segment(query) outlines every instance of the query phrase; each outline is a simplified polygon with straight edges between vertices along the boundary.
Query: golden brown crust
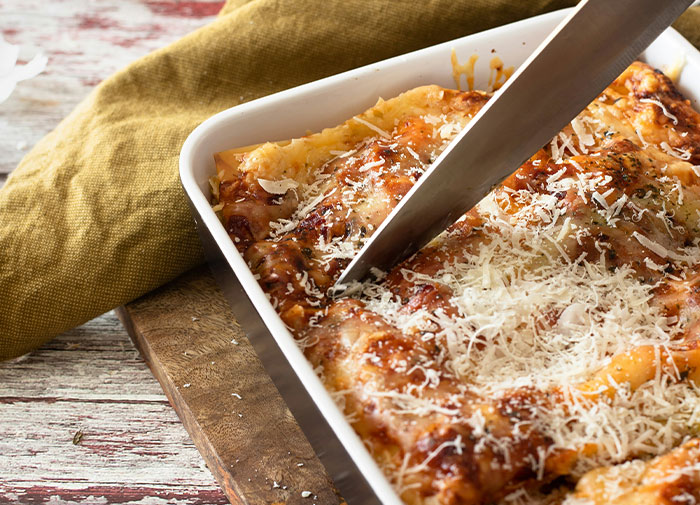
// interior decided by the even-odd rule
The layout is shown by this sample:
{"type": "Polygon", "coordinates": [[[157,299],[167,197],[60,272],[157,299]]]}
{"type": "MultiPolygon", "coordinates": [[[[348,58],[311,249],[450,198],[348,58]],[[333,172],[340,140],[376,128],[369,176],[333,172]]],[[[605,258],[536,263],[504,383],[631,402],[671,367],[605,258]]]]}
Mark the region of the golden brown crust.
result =
{"type": "Polygon", "coordinates": [[[668,453],[646,462],[637,460],[615,467],[605,467],[594,470],[585,475],[578,483],[575,491],[569,501],[583,505],[676,505],[680,504],[693,505],[700,502],[700,440],[694,439],[668,453]]]}
{"type": "MultiPolygon", "coordinates": [[[[693,165],[700,163],[700,118],[664,75],[641,63],[634,63],[573,122],[444,235],[355,298],[335,300],[325,294],[350,259],[453,136],[487,102],[488,94],[424,87],[383,103],[334,129],[281,145],[266,144],[250,151],[220,153],[217,158],[221,212],[224,225],[264,289],[356,429],[409,504],[484,504],[536,490],[564,475],[574,478],[594,466],[651,454],[644,444],[617,434],[601,442],[588,433],[598,421],[578,419],[586,412],[608,411],[604,429],[621,430],[616,416],[627,409],[648,424],[654,422],[650,388],[696,399],[692,385],[700,379],[700,351],[696,350],[700,299],[700,187],[693,165]],[[609,300],[629,294],[640,297],[619,302],[647,328],[598,342],[595,331],[589,339],[604,347],[586,369],[566,382],[541,382],[526,374],[498,384],[498,370],[484,368],[491,356],[500,359],[517,339],[533,338],[533,348],[547,347],[537,339],[568,337],[570,323],[580,331],[583,319],[604,333],[615,309],[609,300]],[[536,277],[569,282],[578,295],[609,297],[607,305],[586,299],[558,303],[556,297],[537,306],[536,314],[517,314],[517,303],[508,309],[524,321],[504,335],[478,320],[482,311],[498,312],[498,299],[483,310],[471,303],[499,289],[507,297],[515,284],[526,290],[536,277]],[[292,181],[290,189],[272,194],[262,188],[260,180],[292,181]],[[575,282],[557,271],[569,269],[582,280],[575,282]],[[663,339],[654,340],[656,320],[663,339]],[[561,433],[577,434],[569,443],[561,433]],[[586,292],[586,282],[601,286],[586,292]]],[[[663,443],[671,448],[692,430],[673,425],[663,443]]],[[[574,339],[570,346],[586,344],[574,339]]]]}

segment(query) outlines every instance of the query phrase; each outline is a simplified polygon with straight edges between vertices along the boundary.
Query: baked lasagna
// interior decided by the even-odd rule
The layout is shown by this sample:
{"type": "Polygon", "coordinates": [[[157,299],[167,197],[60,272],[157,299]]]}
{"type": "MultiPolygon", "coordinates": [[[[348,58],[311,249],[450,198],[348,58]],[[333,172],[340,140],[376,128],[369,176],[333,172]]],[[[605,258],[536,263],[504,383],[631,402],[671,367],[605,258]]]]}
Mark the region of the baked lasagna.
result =
{"type": "Polygon", "coordinates": [[[335,400],[405,502],[410,505],[456,505],[536,503],[576,505],[621,504],[695,504],[700,498],[700,347],[700,116],[661,72],[636,61],[563,130],[469,212],[417,254],[345,297],[333,298],[329,289],[357,251],[436,157],[491,97],[488,92],[448,90],[437,86],[420,87],[378,104],[339,126],[286,142],[267,144],[215,154],[217,173],[212,179],[213,203],[227,232],[335,400]]]}

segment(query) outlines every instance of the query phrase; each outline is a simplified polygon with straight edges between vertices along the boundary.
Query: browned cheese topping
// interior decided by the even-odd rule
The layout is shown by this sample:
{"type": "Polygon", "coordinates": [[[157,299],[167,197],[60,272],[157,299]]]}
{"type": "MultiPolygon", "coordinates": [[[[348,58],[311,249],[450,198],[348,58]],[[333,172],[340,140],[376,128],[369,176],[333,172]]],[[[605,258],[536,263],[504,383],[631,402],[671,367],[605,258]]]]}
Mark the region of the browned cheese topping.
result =
{"type": "MultiPolygon", "coordinates": [[[[225,227],[271,301],[346,416],[407,504],[438,505],[509,503],[556,503],[569,505],[697,503],[700,456],[695,437],[700,417],[700,351],[697,347],[700,324],[700,116],[666,76],[642,63],[634,63],[571,123],[472,210],[422,250],[375,282],[364,283],[350,297],[335,299],[327,293],[344,267],[435,158],[490,98],[489,93],[421,87],[379,104],[337,127],[294,140],[217,153],[217,175],[212,181],[215,207],[225,227]]],[[[518,139],[503,139],[504,148],[518,139]]]]}

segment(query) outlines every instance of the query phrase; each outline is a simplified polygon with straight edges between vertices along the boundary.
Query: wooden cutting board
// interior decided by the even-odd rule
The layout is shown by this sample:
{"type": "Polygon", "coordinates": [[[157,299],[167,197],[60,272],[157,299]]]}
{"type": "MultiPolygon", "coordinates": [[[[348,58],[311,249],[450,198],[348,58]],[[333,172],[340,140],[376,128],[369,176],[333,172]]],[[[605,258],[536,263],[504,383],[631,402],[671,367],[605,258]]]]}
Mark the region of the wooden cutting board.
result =
{"type": "Polygon", "coordinates": [[[118,314],[204,459],[231,502],[237,505],[336,505],[344,503],[257,357],[244,332],[237,324],[225,299],[207,268],[203,267],[189,272],[171,283],[119,309],[118,314]]]}

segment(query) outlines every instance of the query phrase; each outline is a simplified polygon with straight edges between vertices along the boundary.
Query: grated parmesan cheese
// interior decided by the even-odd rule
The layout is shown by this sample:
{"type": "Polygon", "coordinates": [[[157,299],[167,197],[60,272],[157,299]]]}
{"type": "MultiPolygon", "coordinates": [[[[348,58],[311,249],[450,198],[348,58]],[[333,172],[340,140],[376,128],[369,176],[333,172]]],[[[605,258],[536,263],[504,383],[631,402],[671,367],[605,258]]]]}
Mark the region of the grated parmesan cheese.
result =
{"type": "Polygon", "coordinates": [[[359,117],[355,116],[353,119],[357,122],[367,127],[371,130],[378,134],[385,139],[389,139],[392,137],[389,133],[375,125],[359,117]]]}
{"type": "MultiPolygon", "coordinates": [[[[700,390],[682,374],[682,354],[678,347],[690,319],[686,312],[670,316],[655,294],[660,282],[686,282],[686,271],[700,264],[699,241],[677,240],[686,234],[687,215],[700,222],[700,210],[687,208],[695,188],[683,186],[677,174],[692,154],[662,142],[647,143],[640,125],[607,123],[616,112],[603,97],[552,139],[543,156],[531,161],[539,176],[530,178],[525,170],[514,177],[519,183],[488,195],[476,207],[478,226],[469,221],[443,234],[431,243],[441,259],[426,272],[409,262],[389,276],[379,272],[375,282],[354,285],[350,295],[358,300],[359,319],[371,328],[346,335],[333,326],[340,339],[376,338],[377,348],[361,348],[359,343],[347,344],[354,365],[371,370],[384,367],[409,380],[397,387],[368,379],[359,392],[342,383],[331,395],[343,411],[354,409],[359,399],[372,405],[372,416],[385,416],[399,427],[422,422],[466,430],[470,439],[457,432],[435,440],[416,458],[399,450],[395,461],[385,462],[400,493],[420,487],[421,475],[435,467],[435,459],[443,455],[497,454],[490,463],[495,470],[517,469],[512,447],[536,434],[548,443],[534,448],[524,460],[538,480],[547,481],[550,461],[570,452],[573,464],[568,472],[574,479],[599,466],[665,453],[693,433],[700,420],[700,390]],[[618,142],[622,136],[638,145],[608,163],[627,156],[631,163],[612,176],[602,159],[605,142],[618,142]],[[425,353],[385,353],[381,348],[384,324],[399,335],[433,350],[425,353]],[[504,418],[503,405],[517,392],[526,394],[520,406],[527,413],[508,419],[507,436],[493,429],[494,418],[504,418]],[[410,298],[425,287],[435,288],[441,302],[432,307],[410,298]],[[624,253],[644,251],[633,266],[616,261],[614,244],[624,253]],[[620,363],[631,363],[647,374],[637,381],[621,372],[620,363]],[[398,274],[408,287],[404,293],[393,284],[398,274]],[[635,185],[637,176],[652,183],[635,185]],[[475,233],[464,241],[461,233],[475,233]],[[663,153],[682,161],[669,160],[663,153]]],[[[427,164],[420,159],[433,159],[468,122],[445,113],[422,116],[433,145],[422,150],[401,144],[391,133],[357,116],[354,120],[375,132],[375,146],[400,154],[377,158],[377,151],[364,151],[370,136],[354,149],[329,151],[336,165],[323,165],[312,184],[285,187],[282,181],[261,181],[264,190],[279,195],[294,187],[299,203],[292,216],[271,223],[270,241],[283,241],[313,212],[305,227],[339,225],[340,232],[321,233],[305,244],[311,252],[306,258],[322,275],[301,271],[283,288],[287,295],[298,295],[317,311],[296,337],[300,347],[311,352],[322,336],[333,301],[321,291],[335,261],[352,259],[375,228],[369,222],[401,197],[381,189],[381,178],[402,169],[401,174],[420,175],[427,164]],[[362,176],[346,171],[340,184],[326,168],[338,168],[339,158],[362,176]],[[324,220],[327,215],[340,216],[336,221],[324,220]]],[[[540,503],[538,494],[520,487],[503,498],[503,503],[540,503]]],[[[659,100],[641,99],[659,108],[676,125],[678,121],[659,100]]],[[[350,411],[349,422],[363,422],[363,412],[350,411]]],[[[570,496],[564,504],[580,503],[570,496]]],[[[322,376],[325,364],[315,369],[322,376]]]]}
{"type": "Polygon", "coordinates": [[[665,116],[672,120],[674,125],[678,125],[678,121],[677,117],[670,113],[666,108],[663,103],[658,100],[647,98],[643,98],[638,101],[645,103],[649,103],[659,106],[665,116]]]}
{"type": "Polygon", "coordinates": [[[281,195],[285,194],[289,190],[298,187],[298,183],[291,179],[284,179],[277,181],[267,180],[262,178],[258,178],[257,180],[261,187],[267,192],[271,194],[276,194],[281,195]]]}

